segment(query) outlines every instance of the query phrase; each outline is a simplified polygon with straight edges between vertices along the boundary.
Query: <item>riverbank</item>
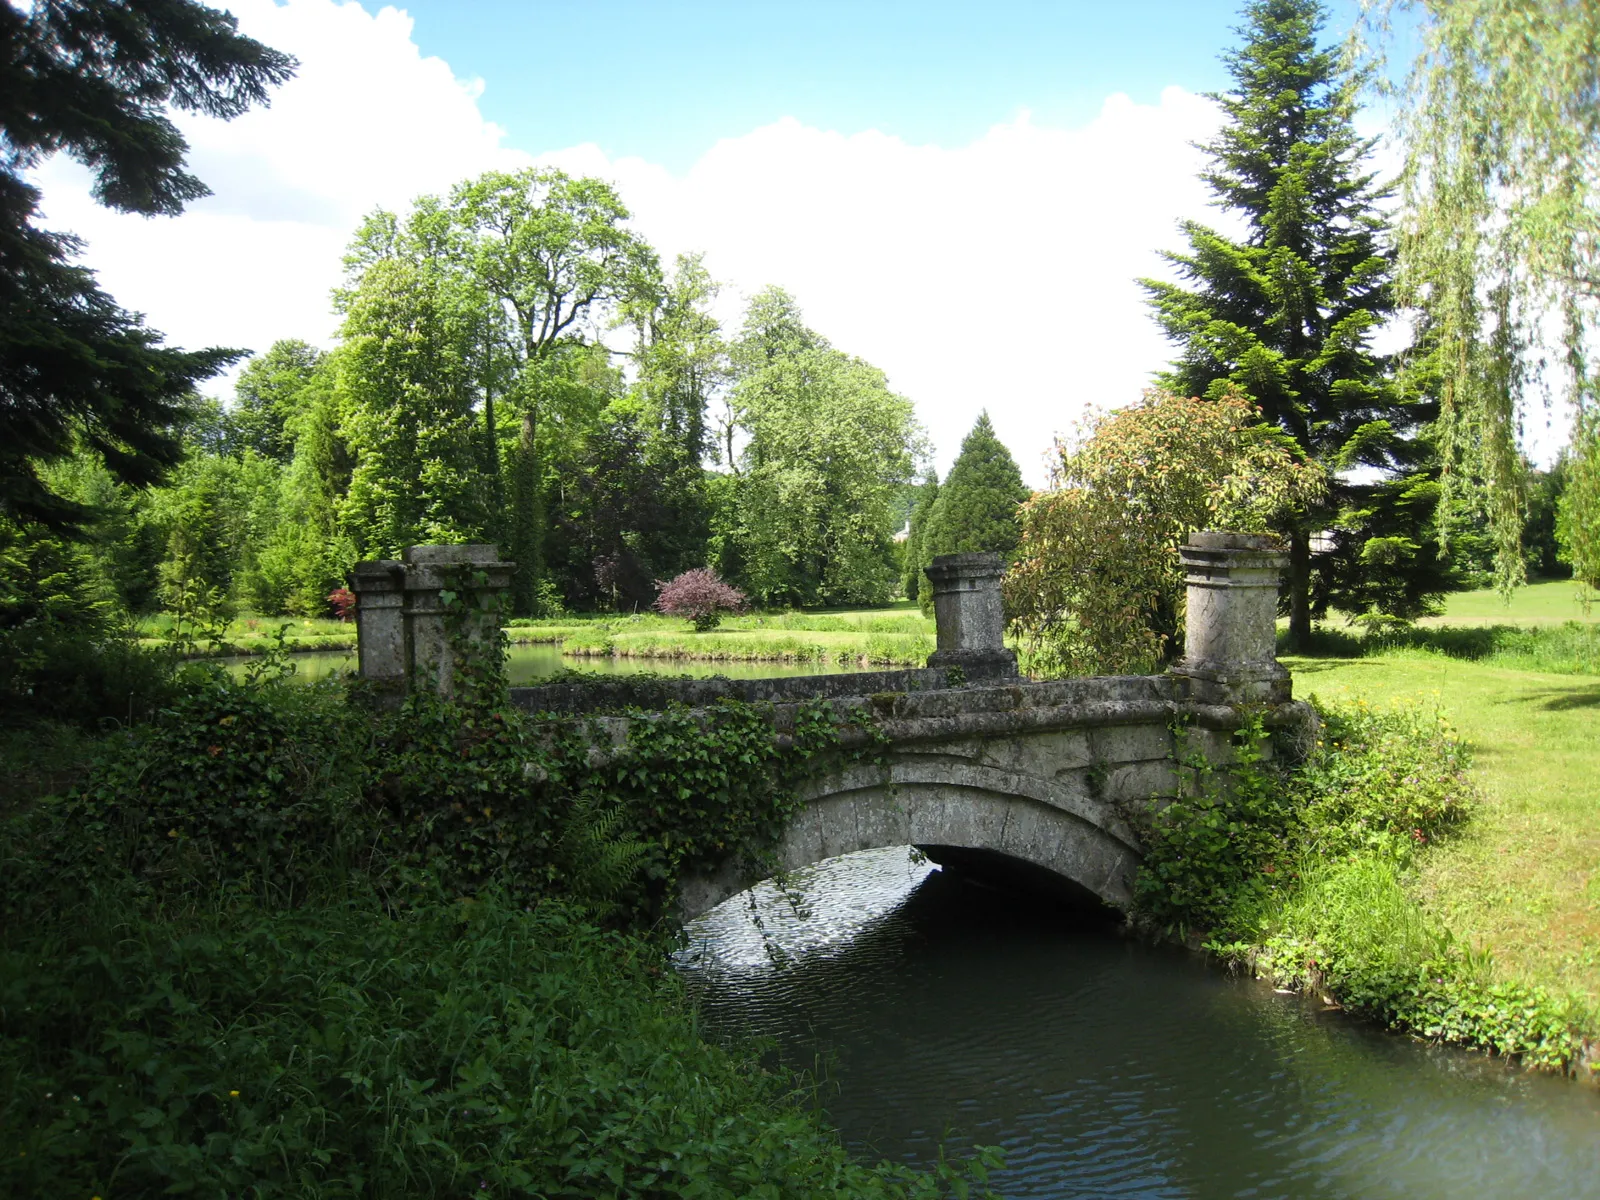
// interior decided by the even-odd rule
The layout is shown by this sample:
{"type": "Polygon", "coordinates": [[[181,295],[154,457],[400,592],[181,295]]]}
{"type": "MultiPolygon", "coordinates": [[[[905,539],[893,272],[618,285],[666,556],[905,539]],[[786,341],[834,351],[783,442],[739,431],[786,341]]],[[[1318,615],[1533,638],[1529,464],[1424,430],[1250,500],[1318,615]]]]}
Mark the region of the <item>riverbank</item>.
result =
{"type": "Polygon", "coordinates": [[[1245,854],[1251,868],[1228,878],[1229,902],[1217,907],[1206,944],[1227,960],[1266,978],[1428,1040],[1473,1046],[1600,1083],[1600,747],[1600,681],[1564,662],[1564,673],[1526,671],[1449,656],[1438,648],[1378,650],[1360,658],[1287,658],[1299,697],[1313,699],[1327,720],[1319,750],[1284,782],[1280,807],[1238,812],[1245,830],[1289,823],[1288,858],[1267,843],[1245,854]],[[1470,783],[1471,795],[1457,818],[1442,819],[1441,800],[1460,800],[1456,783],[1470,783]]]}
{"type": "Polygon", "coordinates": [[[1494,961],[1497,977],[1580,997],[1595,1030],[1600,1032],[1600,677],[1515,670],[1421,652],[1394,652],[1366,659],[1288,658],[1299,695],[1333,698],[1361,697],[1374,704],[1420,698],[1443,705],[1471,750],[1478,801],[1471,822],[1421,857],[1407,885],[1427,917],[1494,961]]]}
{"type": "MultiPolygon", "coordinates": [[[[504,631],[513,645],[556,645],[568,657],[673,661],[921,667],[935,647],[934,624],[909,603],[883,609],[758,613],[728,618],[717,630],[697,632],[690,621],[652,613],[573,615],[558,618],[513,620],[504,631]]],[[[323,619],[242,617],[230,622],[216,637],[186,645],[182,656],[198,658],[260,655],[281,648],[289,652],[350,651],[356,648],[355,624],[323,619]]],[[[170,622],[161,616],[143,619],[136,628],[141,644],[150,647],[172,644],[170,622]]]]}

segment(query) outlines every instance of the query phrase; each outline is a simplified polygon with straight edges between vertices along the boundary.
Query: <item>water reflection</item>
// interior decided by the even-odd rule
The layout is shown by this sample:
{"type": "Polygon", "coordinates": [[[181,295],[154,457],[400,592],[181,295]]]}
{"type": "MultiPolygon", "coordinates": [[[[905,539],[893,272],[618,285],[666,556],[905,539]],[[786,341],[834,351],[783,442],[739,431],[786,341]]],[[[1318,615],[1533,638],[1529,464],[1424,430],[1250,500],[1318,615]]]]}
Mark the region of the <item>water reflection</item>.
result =
{"type": "Polygon", "coordinates": [[[1209,968],[1186,955],[1127,941],[1106,929],[914,861],[902,847],[834,860],[791,878],[787,897],[768,884],[697,921],[681,963],[708,1025],[724,1036],[772,1036],[792,1065],[826,1064],[825,1104],[851,1147],[864,1156],[927,1162],[940,1145],[1000,1144],[1009,1164],[996,1186],[1007,1195],[1066,1197],[1485,1197],[1600,1197],[1600,1095],[1576,1084],[1515,1073],[1482,1057],[1418,1045],[1209,968]]]}

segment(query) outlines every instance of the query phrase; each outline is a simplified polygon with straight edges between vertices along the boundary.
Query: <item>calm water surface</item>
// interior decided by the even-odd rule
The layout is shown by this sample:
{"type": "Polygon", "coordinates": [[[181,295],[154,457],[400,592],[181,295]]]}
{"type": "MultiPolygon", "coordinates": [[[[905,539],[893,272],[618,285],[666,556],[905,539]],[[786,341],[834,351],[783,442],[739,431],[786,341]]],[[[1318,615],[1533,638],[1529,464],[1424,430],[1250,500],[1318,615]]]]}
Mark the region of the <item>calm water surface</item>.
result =
{"type": "MultiPolygon", "coordinates": [[[[555,644],[509,646],[507,664],[512,686],[527,686],[567,669],[603,674],[656,673],[697,677],[721,676],[733,679],[751,679],[826,674],[863,670],[857,666],[697,661],[693,660],[564,656],[555,644]]],[[[287,656],[296,665],[296,677],[313,682],[338,672],[353,673],[357,667],[355,652],[299,652],[287,656]]],[[[231,670],[242,671],[255,659],[246,655],[224,659],[231,670]]]]}
{"type": "Polygon", "coordinates": [[[767,884],[696,921],[679,962],[708,1026],[722,1035],[771,1037],[784,1061],[824,1075],[823,1103],[851,1149],[863,1157],[928,1163],[939,1150],[995,1143],[1006,1150],[1007,1167],[993,1185],[1010,1197],[1302,1198],[1600,1199],[1600,1091],[1565,1081],[1516,1073],[1480,1056],[1424,1046],[1207,967],[1181,952],[1131,943],[1076,916],[937,870],[900,847],[833,860],[793,876],[786,896],[767,884]]]}

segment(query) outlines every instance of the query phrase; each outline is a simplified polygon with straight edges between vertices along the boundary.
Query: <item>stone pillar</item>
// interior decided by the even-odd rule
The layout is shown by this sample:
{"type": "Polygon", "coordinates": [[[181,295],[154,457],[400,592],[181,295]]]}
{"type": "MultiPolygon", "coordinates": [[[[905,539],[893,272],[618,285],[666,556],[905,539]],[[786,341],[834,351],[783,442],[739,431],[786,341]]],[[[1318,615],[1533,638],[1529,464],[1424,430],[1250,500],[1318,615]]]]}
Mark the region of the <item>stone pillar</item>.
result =
{"type": "Polygon", "coordinates": [[[467,644],[482,644],[495,638],[502,620],[501,601],[510,585],[513,564],[498,561],[498,552],[493,545],[439,545],[408,547],[404,552],[404,644],[410,686],[450,695],[454,692],[455,658],[451,643],[450,613],[459,604],[465,613],[460,632],[467,644]]]}
{"type": "Polygon", "coordinates": [[[1218,531],[1197,532],[1179,551],[1187,576],[1185,656],[1170,671],[1189,680],[1192,699],[1208,704],[1285,703],[1291,698],[1290,674],[1275,658],[1278,583],[1288,559],[1270,537],[1218,531]]]}
{"type": "Polygon", "coordinates": [[[935,557],[925,572],[933,584],[937,642],[936,652],[927,659],[929,668],[959,668],[967,680],[976,682],[1017,678],[1018,672],[1015,654],[1003,645],[1005,621],[999,584],[1006,570],[998,553],[962,553],[935,557]]]}
{"type": "Polygon", "coordinates": [[[356,564],[349,576],[349,586],[357,601],[355,613],[358,643],[358,670],[361,678],[403,689],[407,674],[403,613],[404,593],[404,567],[397,560],[379,560],[356,564]]]}

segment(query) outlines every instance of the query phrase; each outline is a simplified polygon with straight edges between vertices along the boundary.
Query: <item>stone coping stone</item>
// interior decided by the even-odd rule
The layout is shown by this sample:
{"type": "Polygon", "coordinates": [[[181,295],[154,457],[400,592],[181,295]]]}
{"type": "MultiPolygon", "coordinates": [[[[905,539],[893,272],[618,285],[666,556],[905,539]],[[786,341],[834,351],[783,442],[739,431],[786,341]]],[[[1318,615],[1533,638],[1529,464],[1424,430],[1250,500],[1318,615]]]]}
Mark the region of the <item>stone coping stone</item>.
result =
{"type": "Polygon", "coordinates": [[[610,676],[511,689],[512,703],[529,712],[576,713],[631,707],[659,708],[675,702],[698,708],[726,698],[749,703],[792,703],[815,699],[832,699],[888,693],[917,693],[951,688],[950,674],[941,668],[922,668],[888,671],[839,673],[735,681],[719,677],[610,676]]]}

